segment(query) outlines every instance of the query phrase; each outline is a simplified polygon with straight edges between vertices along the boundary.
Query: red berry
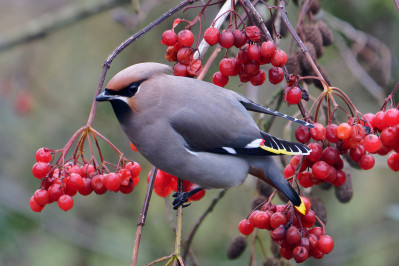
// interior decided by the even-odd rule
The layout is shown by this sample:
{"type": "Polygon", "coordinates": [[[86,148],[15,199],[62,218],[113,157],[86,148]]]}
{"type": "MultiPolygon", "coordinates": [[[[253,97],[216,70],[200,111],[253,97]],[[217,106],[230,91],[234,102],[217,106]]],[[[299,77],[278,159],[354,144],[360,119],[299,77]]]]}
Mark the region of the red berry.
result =
{"type": "Polygon", "coordinates": [[[219,70],[221,74],[228,76],[233,76],[235,72],[237,62],[235,62],[237,61],[232,59],[234,58],[224,58],[220,61],[219,66],[219,70]]]}
{"type": "Polygon", "coordinates": [[[220,71],[216,72],[213,76],[212,80],[214,84],[218,86],[223,87],[229,82],[229,77],[227,75],[223,75],[220,71]]]}
{"type": "Polygon", "coordinates": [[[315,177],[322,180],[327,178],[330,172],[329,166],[326,162],[322,161],[317,161],[319,162],[314,163],[312,167],[312,172],[315,177]]]}
{"type": "Polygon", "coordinates": [[[258,73],[250,78],[250,81],[253,86],[259,86],[263,84],[265,82],[266,76],[265,72],[263,70],[259,70],[258,73]]]}
{"type": "Polygon", "coordinates": [[[87,164],[83,165],[80,169],[80,173],[81,177],[89,177],[94,176],[94,175],[96,171],[95,167],[93,165],[89,164],[87,164]]]}
{"type": "Polygon", "coordinates": [[[83,178],[83,185],[79,190],[78,188],[78,192],[82,195],[86,196],[92,193],[93,189],[91,185],[91,179],[89,178],[83,178]]]}
{"type": "Polygon", "coordinates": [[[67,195],[63,195],[59,197],[58,201],[58,205],[62,210],[66,211],[70,210],[73,206],[73,200],[71,196],[67,195]]]}
{"type": "Polygon", "coordinates": [[[325,148],[322,154],[322,160],[331,165],[333,165],[337,163],[339,159],[339,151],[334,147],[329,147],[325,148]]]}
{"type": "Polygon", "coordinates": [[[275,45],[270,41],[265,41],[267,42],[262,42],[261,46],[260,51],[261,56],[265,57],[270,58],[275,54],[276,50],[275,45]]]}
{"type": "Polygon", "coordinates": [[[351,134],[351,129],[352,127],[347,123],[343,123],[339,125],[337,129],[337,135],[339,139],[346,139],[350,138],[351,134]]]}
{"type": "Polygon", "coordinates": [[[234,42],[234,36],[230,29],[226,29],[224,30],[223,30],[220,36],[219,43],[223,48],[227,48],[227,49],[233,46],[234,42]]]}
{"type": "Polygon", "coordinates": [[[178,36],[178,40],[179,44],[185,47],[191,47],[194,42],[194,37],[193,33],[189,30],[183,30],[179,32],[177,38],[178,36]]]}
{"type": "Polygon", "coordinates": [[[391,109],[386,110],[384,117],[384,121],[387,126],[395,126],[399,124],[399,110],[395,108],[391,108],[391,109]]]}
{"type": "Polygon", "coordinates": [[[317,240],[320,236],[325,234],[325,232],[323,228],[319,227],[314,227],[308,230],[309,235],[310,234],[312,234],[316,236],[317,238],[317,240]]]}
{"type": "Polygon", "coordinates": [[[385,117],[385,113],[384,111],[380,111],[376,113],[373,120],[375,127],[381,130],[388,126],[384,117],[385,117]]]}
{"type": "Polygon", "coordinates": [[[254,227],[261,229],[265,229],[269,230],[271,229],[270,222],[271,215],[272,215],[270,211],[265,211],[267,212],[261,211],[255,216],[254,221],[254,227]]]}
{"type": "Polygon", "coordinates": [[[354,149],[351,149],[350,152],[350,157],[353,161],[358,162],[361,160],[362,156],[366,154],[366,151],[363,145],[360,145],[354,149]]]}
{"type": "Polygon", "coordinates": [[[259,51],[259,47],[255,44],[251,44],[251,46],[250,44],[247,50],[247,54],[249,58],[249,59],[257,61],[259,61],[260,55],[259,51]]]}
{"type": "Polygon", "coordinates": [[[274,55],[272,56],[271,60],[271,64],[276,67],[283,67],[287,62],[287,56],[285,52],[283,50],[277,49],[274,55]]]}
{"type": "Polygon", "coordinates": [[[315,213],[311,210],[310,210],[304,215],[300,215],[301,222],[304,227],[312,227],[314,224],[316,220],[316,216],[315,213]]]}
{"type": "Polygon", "coordinates": [[[295,131],[295,136],[298,141],[299,142],[305,144],[309,141],[311,137],[310,135],[309,128],[303,125],[298,126],[295,131]]]}
{"type": "Polygon", "coordinates": [[[128,162],[130,163],[126,164],[125,168],[129,170],[132,176],[132,178],[137,177],[138,177],[141,171],[141,167],[139,163],[135,162],[128,162]]]}
{"type": "Polygon", "coordinates": [[[270,219],[270,224],[273,229],[277,228],[280,225],[285,225],[287,222],[287,217],[283,214],[281,212],[277,212],[273,214],[270,219]]]}
{"type": "Polygon", "coordinates": [[[284,258],[288,260],[291,260],[289,259],[293,258],[293,246],[286,243],[285,243],[280,246],[280,255],[284,258]]]}
{"type": "Polygon", "coordinates": [[[49,203],[52,202],[57,201],[60,196],[63,195],[63,190],[62,192],[61,185],[58,183],[54,183],[48,188],[49,196],[49,203]]]}
{"type": "Polygon", "coordinates": [[[334,247],[334,243],[331,237],[327,235],[321,235],[319,238],[317,245],[317,247],[319,250],[325,254],[326,254],[330,253],[333,249],[334,247]]]}
{"type": "Polygon", "coordinates": [[[248,73],[250,76],[254,76],[258,74],[259,74],[260,68],[260,67],[259,63],[255,61],[252,61],[250,62],[244,66],[244,71],[248,73]]]}
{"type": "Polygon", "coordinates": [[[329,142],[333,143],[337,143],[339,140],[338,136],[337,135],[337,130],[338,126],[335,124],[328,124],[325,129],[326,129],[326,138],[329,142]]]}
{"type": "Polygon", "coordinates": [[[301,101],[302,97],[302,91],[297,87],[293,87],[288,89],[287,90],[285,94],[285,101],[290,104],[295,105],[293,104],[297,104],[301,101]]]}
{"type": "Polygon", "coordinates": [[[297,227],[293,226],[290,226],[287,230],[285,236],[285,238],[288,244],[295,244],[299,242],[301,238],[301,234],[297,227]]]}
{"type": "Polygon", "coordinates": [[[206,29],[204,33],[204,39],[208,44],[212,46],[218,43],[220,38],[220,34],[218,29],[214,27],[209,27],[211,28],[206,29]]]}
{"type": "Polygon", "coordinates": [[[290,164],[286,166],[284,170],[284,177],[287,178],[288,178],[294,175],[295,171],[295,169],[293,169],[293,168],[290,164]]]}
{"type": "Polygon", "coordinates": [[[278,227],[270,232],[270,235],[273,241],[277,242],[281,241],[285,239],[286,231],[284,225],[279,225],[278,227]]]}
{"type": "Polygon", "coordinates": [[[197,59],[195,59],[191,61],[187,68],[187,71],[190,76],[198,76],[201,72],[203,68],[201,62],[201,60],[197,59]]]}
{"type": "Polygon", "coordinates": [[[374,167],[375,163],[375,160],[373,156],[368,154],[362,156],[360,162],[359,161],[360,167],[364,170],[368,170],[374,167]]]}
{"type": "Polygon", "coordinates": [[[120,176],[121,184],[119,185],[127,186],[132,178],[131,172],[127,169],[121,169],[118,173],[118,175],[120,176]]]}
{"type": "Polygon", "coordinates": [[[293,251],[293,257],[296,262],[297,263],[301,263],[307,260],[308,256],[308,251],[305,247],[301,246],[296,246],[293,251]]]}
{"type": "MultiPolygon", "coordinates": [[[[275,84],[277,84],[284,80],[284,72],[282,68],[278,67],[272,67],[271,69],[270,67],[268,74],[269,72],[269,79],[270,83],[275,84]]],[[[301,92],[301,96],[302,98],[302,94],[301,92]]]]}
{"type": "Polygon", "coordinates": [[[326,131],[323,125],[319,123],[314,123],[315,128],[311,128],[310,130],[310,134],[313,139],[319,141],[320,141],[324,140],[326,135],[326,131]]]}
{"type": "Polygon", "coordinates": [[[119,191],[123,193],[123,194],[127,194],[131,193],[134,189],[135,185],[132,179],[130,179],[128,185],[122,185],[119,187],[119,191]]]}
{"type": "Polygon", "coordinates": [[[187,67],[186,65],[180,63],[176,63],[173,68],[173,72],[175,76],[188,76],[187,67]]]}
{"type": "Polygon", "coordinates": [[[389,126],[383,129],[380,135],[380,138],[383,145],[387,146],[391,146],[395,145],[398,140],[399,136],[399,132],[397,132],[397,129],[398,128],[389,126]]]}
{"type": "Polygon", "coordinates": [[[46,190],[42,189],[38,189],[34,194],[33,196],[35,201],[38,205],[42,206],[46,205],[49,201],[49,192],[46,190]]]}
{"type": "Polygon", "coordinates": [[[250,81],[251,75],[250,76],[247,72],[243,71],[239,73],[239,78],[242,83],[245,83],[250,81]]]}
{"type": "Polygon", "coordinates": [[[309,160],[309,161],[314,163],[315,162],[319,161],[322,157],[322,148],[319,143],[312,142],[307,145],[309,149],[310,148],[312,150],[310,154],[305,157],[309,160]]]}
{"type": "Polygon", "coordinates": [[[237,30],[236,29],[233,33],[234,39],[234,46],[238,48],[239,48],[246,44],[247,40],[247,36],[246,35],[243,31],[237,30]]]}
{"type": "Polygon", "coordinates": [[[332,182],[333,185],[337,187],[338,187],[345,183],[346,179],[346,174],[341,170],[337,170],[336,174],[336,178],[334,182],[332,182]]]}
{"type": "Polygon", "coordinates": [[[45,178],[48,173],[49,173],[51,169],[49,164],[48,163],[38,162],[33,165],[32,172],[33,176],[39,179],[45,178]]]}
{"type": "Polygon", "coordinates": [[[110,173],[104,176],[104,185],[107,189],[115,192],[119,189],[121,182],[121,178],[118,174],[114,173],[110,173]]]}
{"type": "Polygon", "coordinates": [[[373,153],[377,152],[381,145],[381,141],[380,141],[379,137],[373,134],[369,134],[364,138],[363,145],[367,152],[373,153]]]}
{"type": "Polygon", "coordinates": [[[33,195],[30,199],[29,204],[30,202],[30,206],[32,210],[32,211],[37,212],[41,212],[43,209],[45,205],[39,205],[35,200],[33,195]]]}
{"type": "Polygon", "coordinates": [[[83,179],[80,175],[75,173],[71,173],[67,179],[66,180],[67,187],[71,187],[70,188],[77,191],[79,189],[83,187],[84,183],[83,184],[83,179]]]}
{"type": "Polygon", "coordinates": [[[301,185],[302,186],[306,188],[311,187],[314,185],[312,179],[312,173],[308,171],[304,171],[304,172],[298,174],[298,178],[301,185]]]}
{"type": "Polygon", "coordinates": [[[247,64],[251,61],[248,56],[247,52],[247,48],[243,48],[245,49],[241,49],[238,53],[236,58],[238,59],[240,64],[247,64]]]}
{"type": "Polygon", "coordinates": [[[392,170],[396,172],[399,171],[399,153],[393,152],[388,156],[387,163],[388,165],[391,169],[392,170]]]}
{"type": "Polygon", "coordinates": [[[375,127],[374,120],[375,115],[371,113],[368,113],[364,115],[364,119],[367,121],[364,121],[364,126],[366,126],[370,128],[370,127],[373,128],[375,127]]]}
{"type": "Polygon", "coordinates": [[[192,48],[185,47],[180,49],[177,54],[177,59],[179,63],[183,64],[188,66],[193,59],[194,51],[192,48]]]}
{"type": "Polygon", "coordinates": [[[168,61],[173,62],[177,61],[177,54],[178,50],[173,46],[169,46],[171,47],[168,47],[166,52],[165,57],[168,61]]]}
{"type": "Polygon", "coordinates": [[[35,160],[36,158],[36,162],[50,163],[51,159],[52,159],[52,155],[51,151],[45,148],[40,148],[36,153],[35,160]]]}
{"type": "Polygon", "coordinates": [[[256,42],[260,40],[261,31],[260,30],[257,26],[248,26],[250,27],[246,27],[245,32],[249,40],[253,42],[256,42]]]}
{"type": "Polygon", "coordinates": [[[107,190],[107,189],[104,185],[104,175],[95,175],[91,180],[91,186],[96,194],[100,195],[104,194],[107,190]]]}
{"type": "Polygon", "coordinates": [[[161,43],[167,46],[172,46],[176,43],[178,38],[176,34],[173,30],[167,30],[162,34],[162,38],[161,43]]]}
{"type": "Polygon", "coordinates": [[[238,228],[241,233],[241,234],[246,235],[247,235],[251,234],[254,229],[254,227],[250,224],[249,220],[245,219],[241,220],[238,226],[238,228]]]}

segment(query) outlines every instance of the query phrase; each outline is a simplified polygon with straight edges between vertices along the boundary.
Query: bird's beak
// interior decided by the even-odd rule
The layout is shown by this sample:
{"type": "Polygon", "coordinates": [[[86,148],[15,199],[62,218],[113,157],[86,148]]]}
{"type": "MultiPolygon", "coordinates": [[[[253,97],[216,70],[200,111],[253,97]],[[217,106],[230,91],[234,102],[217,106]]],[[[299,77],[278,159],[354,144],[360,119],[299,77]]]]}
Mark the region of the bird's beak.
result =
{"type": "Polygon", "coordinates": [[[105,91],[101,93],[101,94],[96,97],[96,101],[100,101],[98,102],[104,101],[108,101],[112,99],[113,98],[115,97],[113,95],[109,95],[106,90],[105,91]]]}

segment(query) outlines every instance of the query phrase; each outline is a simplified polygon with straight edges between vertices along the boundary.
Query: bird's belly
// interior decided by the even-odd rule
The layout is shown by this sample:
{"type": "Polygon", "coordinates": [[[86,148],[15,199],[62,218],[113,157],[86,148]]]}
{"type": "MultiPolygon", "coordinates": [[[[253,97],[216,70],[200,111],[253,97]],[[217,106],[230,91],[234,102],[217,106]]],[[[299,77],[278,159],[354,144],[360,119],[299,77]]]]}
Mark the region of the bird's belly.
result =
{"type": "Polygon", "coordinates": [[[185,151],[171,153],[165,152],[165,155],[162,150],[158,150],[155,154],[142,154],[154,165],[166,172],[175,176],[194,183],[205,188],[227,188],[239,185],[244,181],[248,174],[249,170],[249,164],[244,160],[238,157],[202,152],[190,152],[186,150],[185,151]],[[172,156],[169,154],[175,154],[172,156]]]}

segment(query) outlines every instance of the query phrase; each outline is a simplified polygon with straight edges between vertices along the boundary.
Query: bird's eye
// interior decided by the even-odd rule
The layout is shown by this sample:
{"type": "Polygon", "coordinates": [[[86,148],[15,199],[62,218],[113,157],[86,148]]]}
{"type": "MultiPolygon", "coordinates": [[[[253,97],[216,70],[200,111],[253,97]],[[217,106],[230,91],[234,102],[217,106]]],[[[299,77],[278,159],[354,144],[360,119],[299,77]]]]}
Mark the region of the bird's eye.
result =
{"type": "Polygon", "coordinates": [[[122,90],[121,90],[119,94],[122,96],[128,97],[132,97],[136,94],[137,94],[140,88],[140,85],[142,81],[136,81],[138,82],[134,82],[129,85],[122,90]]]}

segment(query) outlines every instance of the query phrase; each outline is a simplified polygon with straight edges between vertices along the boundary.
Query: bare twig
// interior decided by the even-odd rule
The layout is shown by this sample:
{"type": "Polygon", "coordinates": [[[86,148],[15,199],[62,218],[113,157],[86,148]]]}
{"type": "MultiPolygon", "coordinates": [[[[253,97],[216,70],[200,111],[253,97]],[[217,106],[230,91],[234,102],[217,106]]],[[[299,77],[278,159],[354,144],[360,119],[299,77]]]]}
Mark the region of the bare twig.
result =
{"type": "Polygon", "coordinates": [[[218,202],[224,195],[226,192],[226,190],[221,190],[218,195],[218,196],[213,199],[210,205],[201,216],[197,221],[192,230],[186,239],[185,244],[185,248],[183,254],[183,259],[185,259],[186,258],[190,248],[193,238],[195,234],[202,222],[206,217],[209,213],[213,211],[213,209],[218,202]]]}
{"type": "Polygon", "coordinates": [[[0,36],[1,41],[0,44],[0,52],[1,52],[19,45],[45,36],[65,27],[80,21],[86,18],[104,11],[115,7],[127,2],[126,0],[98,0],[85,5],[80,2],[76,5],[67,6],[56,12],[45,14],[37,19],[29,23],[22,28],[17,30],[6,36],[0,36]]]}
{"type": "Polygon", "coordinates": [[[152,169],[152,171],[148,186],[141,213],[138,222],[137,226],[136,235],[133,252],[131,266],[136,266],[137,264],[138,252],[142,233],[142,229],[145,224],[145,222],[147,215],[149,204],[151,197],[154,183],[156,174],[158,170],[155,166],[152,169]]]}
{"type": "Polygon", "coordinates": [[[384,90],[377,83],[364,69],[357,60],[353,54],[350,49],[345,43],[341,36],[337,35],[334,43],[337,47],[341,55],[341,57],[345,62],[347,64],[348,68],[356,78],[370,94],[372,96],[377,100],[379,105],[383,104],[385,99],[384,94],[384,90]]]}

